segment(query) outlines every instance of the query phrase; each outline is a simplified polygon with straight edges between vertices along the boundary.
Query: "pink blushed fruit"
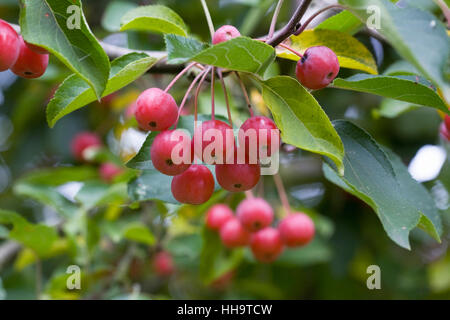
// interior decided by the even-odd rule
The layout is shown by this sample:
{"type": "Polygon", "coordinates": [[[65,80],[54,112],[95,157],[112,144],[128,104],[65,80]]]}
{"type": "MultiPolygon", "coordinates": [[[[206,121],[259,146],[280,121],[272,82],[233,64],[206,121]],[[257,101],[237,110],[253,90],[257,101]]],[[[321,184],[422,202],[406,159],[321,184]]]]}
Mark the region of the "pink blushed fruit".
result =
{"type": "Polygon", "coordinates": [[[137,106],[135,110],[135,117],[141,129],[149,131],[161,131],[166,130],[174,124],[178,116],[178,108],[175,101],[171,95],[158,88],[150,88],[141,93],[137,100],[137,106]]]}
{"type": "Polygon", "coordinates": [[[233,26],[229,25],[225,25],[216,30],[216,31],[213,36],[212,41],[213,45],[228,41],[229,40],[240,36],[241,35],[239,31],[233,26]]]}

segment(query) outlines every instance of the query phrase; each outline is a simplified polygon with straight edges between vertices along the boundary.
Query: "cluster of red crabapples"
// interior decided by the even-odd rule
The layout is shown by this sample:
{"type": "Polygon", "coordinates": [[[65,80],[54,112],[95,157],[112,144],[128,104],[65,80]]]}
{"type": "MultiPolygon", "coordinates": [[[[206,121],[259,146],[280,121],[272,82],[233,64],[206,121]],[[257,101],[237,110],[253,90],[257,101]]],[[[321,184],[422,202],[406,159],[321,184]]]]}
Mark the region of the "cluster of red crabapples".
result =
{"type": "MultiPolygon", "coordinates": [[[[160,132],[154,139],[150,152],[153,165],[159,172],[174,177],[171,184],[171,190],[175,199],[182,203],[193,204],[201,204],[207,201],[213,193],[215,184],[213,174],[206,166],[194,163],[195,156],[205,164],[214,165],[217,182],[224,189],[231,192],[240,192],[250,190],[258,183],[261,173],[260,160],[269,157],[277,151],[280,143],[279,131],[272,119],[262,116],[252,116],[243,123],[238,132],[238,147],[230,123],[215,119],[213,112],[212,119],[195,126],[193,139],[185,132],[176,128],[184,100],[179,109],[175,100],[168,92],[170,84],[165,91],[158,88],[150,88],[141,93],[137,100],[134,114],[141,130],[160,132]]],[[[339,70],[339,65],[336,55],[329,49],[325,47],[313,47],[308,49],[297,64],[297,77],[306,86],[312,89],[322,88],[329,84],[336,76],[339,70]]],[[[212,39],[214,45],[227,41],[240,35],[239,31],[232,26],[223,26],[216,31],[212,39]]],[[[186,98],[196,81],[195,79],[184,98],[186,98]]],[[[201,72],[196,79],[200,79],[201,72]]],[[[202,74],[206,75],[206,69],[202,74]]]]}
{"type": "Polygon", "coordinates": [[[43,75],[47,68],[49,60],[49,53],[44,49],[26,42],[24,40],[8,23],[0,19],[0,73],[9,69],[15,74],[21,77],[30,79],[37,78],[43,75]]]}
{"type": "Polygon", "coordinates": [[[264,199],[251,197],[242,201],[237,207],[235,216],[231,208],[223,204],[219,204],[215,205],[208,210],[206,217],[206,226],[211,230],[219,232],[222,243],[228,248],[235,248],[249,245],[256,260],[265,263],[270,263],[276,260],[283,250],[285,246],[290,248],[303,246],[309,243],[315,235],[315,227],[314,223],[308,215],[298,212],[289,214],[280,221],[277,228],[271,226],[274,219],[274,213],[272,207],[264,199]]]}

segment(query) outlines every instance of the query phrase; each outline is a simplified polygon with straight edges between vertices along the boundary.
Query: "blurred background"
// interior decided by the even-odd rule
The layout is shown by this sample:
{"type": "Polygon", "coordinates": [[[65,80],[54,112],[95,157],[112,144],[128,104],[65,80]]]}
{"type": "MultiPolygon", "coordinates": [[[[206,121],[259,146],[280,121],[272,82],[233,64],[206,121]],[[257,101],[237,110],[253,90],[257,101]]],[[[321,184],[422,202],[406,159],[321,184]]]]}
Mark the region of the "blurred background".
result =
{"type": "MultiPolygon", "coordinates": [[[[130,207],[126,200],[101,205],[91,210],[89,237],[69,239],[42,259],[37,259],[24,249],[14,247],[2,236],[6,233],[0,228],[0,299],[110,299],[252,299],[450,299],[449,213],[450,163],[447,158],[448,144],[439,134],[440,117],[435,110],[359,93],[328,88],[315,93],[315,97],[331,119],[348,119],[365,129],[380,143],[395,151],[409,167],[411,175],[426,186],[441,211],[445,226],[442,243],[438,243],[421,230],[411,232],[412,251],[403,250],[388,238],[374,211],[364,203],[324,179],[320,157],[285,145],[281,157],[281,175],[286,185],[292,206],[310,214],[316,222],[318,234],[314,242],[304,248],[287,252],[271,266],[256,263],[247,249],[234,253],[224,252],[222,259],[216,259],[213,274],[206,279],[202,273],[202,247],[206,238],[202,232],[203,216],[208,206],[176,206],[154,201],[130,207]],[[89,270],[83,273],[83,286],[81,291],[68,291],[65,286],[67,266],[79,263],[80,247],[87,246],[89,251],[89,270]],[[120,232],[121,226],[131,221],[146,224],[157,241],[152,245],[128,239],[120,232]],[[155,252],[161,248],[171,253],[176,269],[170,276],[163,277],[155,273],[152,261],[155,252]],[[368,265],[378,265],[381,269],[381,290],[368,290],[366,283],[368,265]]],[[[14,184],[24,175],[49,168],[70,167],[76,164],[70,152],[70,141],[79,132],[89,130],[101,135],[112,154],[123,161],[130,159],[139,148],[145,137],[126,116],[126,111],[142,90],[153,86],[164,87],[173,77],[179,67],[155,68],[133,84],[110,96],[66,116],[51,129],[47,126],[45,108],[57,87],[71,72],[53,57],[45,76],[36,80],[19,79],[9,71],[0,73],[0,208],[18,212],[30,221],[57,227],[62,223],[61,215],[54,207],[15,191],[14,184]]],[[[84,12],[94,34],[105,42],[134,49],[164,50],[164,39],[159,35],[151,35],[135,32],[117,33],[121,15],[136,5],[162,3],[180,14],[195,36],[209,42],[208,31],[199,0],[137,1],[83,0],[84,12]]],[[[267,33],[276,0],[208,0],[215,25],[233,24],[245,35],[256,37],[267,33]]],[[[400,57],[388,46],[362,31],[355,35],[374,54],[381,74],[400,57]]],[[[227,79],[232,98],[232,110],[237,125],[248,116],[238,85],[227,79]]],[[[16,0],[0,0],[0,17],[11,23],[18,23],[19,9],[16,0]]],[[[295,62],[278,59],[267,75],[286,74],[294,76],[295,62]]],[[[281,206],[271,177],[264,177],[264,196],[277,208],[281,206]]],[[[257,89],[248,82],[252,100],[259,114],[269,114],[257,89]]],[[[244,197],[219,192],[212,201],[225,201],[234,207],[244,197]]],[[[278,27],[288,20],[296,2],[286,0],[278,22],[278,27]]],[[[438,14],[438,7],[430,0],[411,0],[415,5],[438,14]]],[[[180,102],[190,79],[186,77],[173,90],[174,97],[180,102]]],[[[200,111],[207,114],[210,107],[210,94],[205,90],[200,97],[200,111]]],[[[226,114],[224,99],[218,86],[217,105],[218,113],[226,114]]],[[[334,1],[313,1],[316,9],[334,1]]],[[[344,68],[339,77],[349,77],[354,72],[344,68]]],[[[77,192],[70,187],[66,190],[58,190],[60,194],[77,192]]],[[[188,111],[194,106],[189,102],[188,111]]]]}

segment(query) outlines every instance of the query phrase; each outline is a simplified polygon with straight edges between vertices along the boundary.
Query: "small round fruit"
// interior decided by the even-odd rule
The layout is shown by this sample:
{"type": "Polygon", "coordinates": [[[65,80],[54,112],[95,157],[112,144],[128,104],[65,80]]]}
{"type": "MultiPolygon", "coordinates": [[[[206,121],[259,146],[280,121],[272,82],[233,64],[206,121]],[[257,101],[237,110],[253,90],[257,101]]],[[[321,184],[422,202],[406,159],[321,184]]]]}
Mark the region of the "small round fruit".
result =
{"type": "Polygon", "coordinates": [[[175,270],[174,263],[171,254],[165,251],[161,251],[155,255],[153,263],[154,269],[157,274],[161,276],[170,276],[175,270]]]}
{"type": "Polygon", "coordinates": [[[280,133],[275,123],[269,118],[262,116],[255,116],[246,120],[242,125],[239,131],[238,137],[239,139],[239,147],[245,148],[245,159],[247,163],[255,163],[259,160],[261,155],[269,157],[278,150],[280,143],[280,133]],[[272,138],[277,139],[277,150],[272,150],[272,138]]]}
{"type": "Polygon", "coordinates": [[[444,122],[447,129],[447,131],[449,131],[450,133],[450,117],[449,115],[445,115],[444,122]]]}
{"type": "Polygon", "coordinates": [[[241,35],[239,31],[233,26],[229,25],[225,25],[216,30],[216,31],[213,36],[212,41],[213,45],[215,45],[229,40],[240,36],[241,35]]]}
{"type": "Polygon", "coordinates": [[[86,159],[84,154],[87,149],[94,148],[102,147],[102,143],[100,137],[94,133],[88,132],[83,132],[76,135],[73,139],[71,143],[71,150],[74,157],[79,161],[85,161],[86,159]]]}
{"type": "Polygon", "coordinates": [[[156,136],[150,149],[151,159],[155,168],[162,173],[171,176],[176,176],[186,171],[191,165],[192,161],[191,140],[188,134],[182,130],[167,130],[161,132],[156,136]]]}
{"type": "Polygon", "coordinates": [[[213,175],[206,166],[193,164],[183,173],[174,177],[171,184],[171,190],[173,195],[176,200],[182,203],[198,205],[204,203],[209,200],[213,193],[215,184],[213,175]]]}
{"type": "Polygon", "coordinates": [[[21,36],[19,38],[20,42],[19,47],[20,49],[18,58],[15,64],[12,66],[11,71],[15,74],[19,76],[24,78],[31,79],[38,78],[44,74],[47,68],[49,61],[49,54],[40,54],[33,51],[28,48],[21,36]]]}
{"type": "Polygon", "coordinates": [[[229,248],[233,248],[240,247],[248,245],[250,237],[250,233],[244,228],[238,219],[234,218],[227,221],[220,229],[220,235],[222,242],[225,246],[229,248]]]}
{"type": "Polygon", "coordinates": [[[324,46],[315,46],[306,50],[302,58],[298,61],[296,69],[296,75],[301,84],[306,87],[314,90],[323,88],[329,85],[336,77],[340,68],[337,56],[332,50],[324,46]]]}
{"type": "Polygon", "coordinates": [[[166,130],[174,124],[178,116],[178,108],[175,101],[171,95],[158,88],[150,88],[141,93],[137,100],[137,106],[135,112],[135,116],[140,128],[149,131],[161,131],[166,130]]]}
{"type": "Polygon", "coordinates": [[[440,133],[442,137],[448,141],[450,141],[450,130],[449,130],[444,122],[442,122],[440,126],[440,133]]]}
{"type": "Polygon", "coordinates": [[[206,218],[206,226],[211,230],[217,231],[229,220],[234,218],[234,216],[233,212],[229,206],[222,204],[217,204],[213,206],[207,211],[206,218]]]}
{"type": "Polygon", "coordinates": [[[266,263],[270,263],[276,260],[283,250],[283,244],[280,236],[280,232],[276,229],[271,227],[267,227],[259,231],[252,235],[251,240],[250,246],[255,259],[261,262],[266,263]]]}
{"type": "Polygon", "coordinates": [[[269,226],[273,221],[274,213],[272,208],[268,202],[261,198],[247,198],[241,202],[237,208],[236,213],[238,218],[242,224],[247,230],[251,232],[255,232],[259,230],[269,226]]]}
{"type": "Polygon", "coordinates": [[[119,166],[113,163],[104,163],[100,166],[99,171],[101,179],[107,183],[111,183],[115,178],[123,172],[123,169],[119,166]]]}
{"type": "Polygon", "coordinates": [[[220,186],[224,189],[231,192],[241,192],[249,190],[256,186],[257,183],[259,182],[261,170],[259,164],[236,164],[217,164],[215,167],[216,179],[220,186]]]}
{"type": "Polygon", "coordinates": [[[225,122],[218,120],[209,120],[202,122],[202,124],[196,127],[194,131],[194,137],[192,142],[194,151],[196,156],[205,163],[210,165],[224,163],[226,162],[227,156],[233,156],[235,151],[235,141],[232,128],[225,122]],[[219,155],[215,153],[219,151],[219,155]]]}
{"type": "Polygon", "coordinates": [[[39,46],[29,43],[25,41],[25,43],[29,49],[39,54],[48,54],[48,51],[45,49],[39,46]]]}
{"type": "Polygon", "coordinates": [[[282,239],[285,245],[289,247],[294,247],[306,245],[308,243],[313,239],[315,232],[315,227],[314,223],[311,218],[307,215],[303,213],[294,213],[290,214],[281,221],[278,227],[282,239]]]}
{"type": "Polygon", "coordinates": [[[6,22],[0,18],[0,72],[6,71],[12,67],[16,62],[18,58],[20,49],[20,40],[18,35],[14,29],[6,22]]]}

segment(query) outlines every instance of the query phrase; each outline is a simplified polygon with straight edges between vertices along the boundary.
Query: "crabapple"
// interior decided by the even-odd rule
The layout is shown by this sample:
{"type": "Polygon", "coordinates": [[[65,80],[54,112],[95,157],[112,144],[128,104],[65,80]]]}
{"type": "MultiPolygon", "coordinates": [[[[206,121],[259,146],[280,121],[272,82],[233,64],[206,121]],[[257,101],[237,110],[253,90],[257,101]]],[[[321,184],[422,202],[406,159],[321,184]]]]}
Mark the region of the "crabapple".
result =
{"type": "Polygon", "coordinates": [[[269,157],[273,154],[272,153],[278,150],[272,150],[272,138],[278,139],[277,147],[279,148],[280,142],[280,133],[275,123],[269,118],[262,116],[253,116],[245,121],[240,128],[238,136],[240,148],[244,148],[245,152],[245,159],[247,163],[254,163],[259,160],[261,155],[269,157]],[[251,146],[255,146],[254,152],[251,146]],[[257,153],[255,154],[250,154],[250,152],[257,153]]]}
{"type": "Polygon", "coordinates": [[[250,237],[250,233],[244,228],[239,220],[235,218],[232,218],[225,223],[220,229],[220,237],[223,243],[226,247],[231,248],[246,246],[248,244],[250,237]]]}
{"type": "Polygon", "coordinates": [[[315,46],[307,49],[297,64],[296,73],[297,78],[301,84],[310,89],[320,89],[329,85],[336,77],[340,68],[337,56],[332,50],[324,46],[315,46]]]}
{"type": "Polygon", "coordinates": [[[135,110],[135,116],[140,128],[149,131],[162,131],[167,129],[173,125],[177,119],[178,113],[178,108],[175,101],[171,95],[158,88],[150,88],[141,93],[137,100],[137,106],[135,110]]]}
{"type": "Polygon", "coordinates": [[[249,190],[253,188],[259,182],[261,171],[259,164],[242,164],[235,163],[231,164],[217,164],[215,167],[216,179],[220,186],[224,189],[231,192],[240,192],[249,190]]]}
{"type": "Polygon", "coordinates": [[[100,137],[94,133],[88,132],[83,132],[76,135],[73,139],[71,143],[71,150],[74,157],[79,161],[87,161],[84,154],[87,149],[94,148],[102,147],[102,143],[100,137]]]}
{"type": "Polygon", "coordinates": [[[150,149],[151,159],[155,168],[162,173],[171,176],[175,176],[181,174],[189,168],[192,162],[191,140],[188,134],[182,130],[167,130],[161,132],[156,136],[150,149]]]}
{"type": "Polygon", "coordinates": [[[119,166],[113,163],[108,162],[102,164],[99,169],[100,176],[102,180],[108,183],[112,182],[115,178],[123,172],[123,169],[119,166]]]}
{"type": "Polygon", "coordinates": [[[276,260],[283,250],[283,242],[282,242],[279,230],[271,227],[266,227],[253,234],[250,241],[250,246],[253,254],[256,259],[261,262],[266,263],[270,263],[276,260]]]}
{"type": "Polygon", "coordinates": [[[217,231],[229,220],[234,218],[234,216],[233,212],[230,207],[224,204],[216,204],[209,209],[206,214],[206,226],[210,229],[216,231],[217,231]]]}
{"type": "Polygon", "coordinates": [[[247,230],[251,232],[255,232],[261,229],[269,226],[272,222],[274,217],[274,213],[272,208],[268,202],[261,198],[247,198],[240,203],[236,210],[236,214],[238,218],[242,224],[247,230]]]}
{"type": "Polygon", "coordinates": [[[193,164],[183,173],[174,177],[171,184],[171,190],[173,195],[176,200],[182,203],[198,205],[204,203],[210,199],[214,191],[215,183],[214,178],[210,170],[206,166],[193,164]]]}
{"type": "Polygon", "coordinates": [[[0,72],[6,71],[12,67],[16,62],[18,58],[20,49],[20,40],[18,35],[14,29],[6,22],[0,18],[0,72]]]}
{"type": "Polygon", "coordinates": [[[241,35],[239,31],[233,26],[229,25],[225,25],[216,30],[216,31],[213,36],[212,41],[213,45],[215,45],[229,40],[233,38],[239,37],[241,35]]]}
{"type": "Polygon", "coordinates": [[[224,122],[219,120],[209,120],[201,123],[201,126],[197,126],[194,131],[194,137],[192,142],[195,153],[199,159],[208,164],[225,163],[228,155],[231,151],[231,155],[233,155],[235,150],[235,142],[233,132],[231,126],[224,122]],[[216,151],[220,153],[216,155],[216,151]]]}
{"type": "Polygon", "coordinates": [[[450,141],[450,131],[448,127],[446,126],[445,122],[442,122],[440,126],[440,132],[441,136],[447,140],[448,141],[450,141]]]}
{"type": "Polygon", "coordinates": [[[19,49],[20,47],[19,55],[15,64],[11,67],[11,71],[17,75],[21,77],[31,79],[38,78],[44,74],[47,68],[49,60],[49,54],[40,54],[34,51],[30,50],[21,36],[19,38],[19,49]]]}
{"type": "Polygon", "coordinates": [[[39,46],[29,43],[25,41],[25,43],[29,49],[39,54],[48,54],[48,51],[45,49],[39,46]]]}
{"type": "Polygon", "coordinates": [[[281,237],[283,241],[286,246],[291,247],[301,246],[306,244],[310,242],[314,236],[315,232],[315,227],[314,223],[311,218],[307,215],[303,213],[293,213],[285,217],[280,223],[278,227],[281,237]]]}
{"type": "Polygon", "coordinates": [[[449,115],[445,115],[445,117],[444,122],[447,129],[447,131],[449,131],[450,133],[450,117],[449,115]]]}
{"type": "Polygon", "coordinates": [[[170,276],[175,270],[174,263],[172,257],[170,253],[165,251],[161,251],[155,255],[153,262],[153,266],[156,273],[161,276],[170,276]]]}

